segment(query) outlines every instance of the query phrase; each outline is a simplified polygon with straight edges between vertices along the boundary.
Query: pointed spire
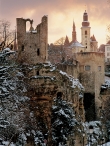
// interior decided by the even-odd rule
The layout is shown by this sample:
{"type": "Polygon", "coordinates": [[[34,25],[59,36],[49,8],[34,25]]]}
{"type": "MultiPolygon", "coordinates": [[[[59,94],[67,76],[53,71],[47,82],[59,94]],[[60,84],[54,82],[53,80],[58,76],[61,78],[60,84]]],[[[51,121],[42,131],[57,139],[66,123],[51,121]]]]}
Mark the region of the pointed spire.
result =
{"type": "Polygon", "coordinates": [[[73,42],[76,41],[76,29],[74,19],[73,21],[73,27],[72,36],[72,40],[73,42]]]}
{"type": "Polygon", "coordinates": [[[64,45],[67,46],[69,45],[69,40],[67,34],[65,40],[64,45]]]}
{"type": "Polygon", "coordinates": [[[76,31],[75,23],[73,19],[73,31],[76,31]]]}
{"type": "Polygon", "coordinates": [[[93,33],[92,40],[92,41],[96,41],[96,39],[93,33]]]}
{"type": "Polygon", "coordinates": [[[92,37],[91,35],[91,40],[94,41],[96,41],[96,39],[94,35],[94,33],[92,37]]]}

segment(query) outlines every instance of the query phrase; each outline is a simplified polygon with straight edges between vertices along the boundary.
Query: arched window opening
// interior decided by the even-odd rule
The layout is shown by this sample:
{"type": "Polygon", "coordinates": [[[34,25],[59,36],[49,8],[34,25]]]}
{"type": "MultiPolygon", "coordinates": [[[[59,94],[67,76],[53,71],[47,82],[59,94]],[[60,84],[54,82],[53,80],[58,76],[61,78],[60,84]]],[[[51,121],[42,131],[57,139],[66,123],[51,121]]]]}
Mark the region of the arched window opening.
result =
{"type": "Polygon", "coordinates": [[[28,20],[26,23],[26,32],[29,32],[30,26],[30,22],[28,20]]]}
{"type": "Polygon", "coordinates": [[[40,49],[38,47],[37,52],[38,57],[40,54],[40,49]]]}
{"type": "Polygon", "coordinates": [[[24,51],[24,45],[22,45],[21,50],[24,51]]]}
{"type": "Polygon", "coordinates": [[[85,35],[87,35],[87,29],[85,32],[85,35]]]}
{"type": "Polygon", "coordinates": [[[37,71],[37,75],[39,75],[39,71],[37,71]]]}
{"type": "Polygon", "coordinates": [[[62,92],[58,92],[57,94],[57,98],[61,98],[62,96],[62,92]]]}

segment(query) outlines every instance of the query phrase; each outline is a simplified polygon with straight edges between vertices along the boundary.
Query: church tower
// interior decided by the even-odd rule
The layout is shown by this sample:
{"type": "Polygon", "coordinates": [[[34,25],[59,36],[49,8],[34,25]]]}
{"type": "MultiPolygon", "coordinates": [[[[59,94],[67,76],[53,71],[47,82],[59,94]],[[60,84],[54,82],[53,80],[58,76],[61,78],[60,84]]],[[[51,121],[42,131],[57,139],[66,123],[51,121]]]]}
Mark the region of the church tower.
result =
{"type": "Polygon", "coordinates": [[[81,40],[83,46],[84,45],[86,48],[86,50],[84,51],[89,52],[91,51],[90,46],[90,27],[91,29],[90,24],[88,20],[88,15],[86,11],[86,9],[83,15],[83,20],[81,30],[81,36],[82,42],[81,40]]]}
{"type": "Polygon", "coordinates": [[[73,25],[72,38],[72,42],[75,42],[76,40],[76,29],[74,21],[73,20],[73,25]]]}

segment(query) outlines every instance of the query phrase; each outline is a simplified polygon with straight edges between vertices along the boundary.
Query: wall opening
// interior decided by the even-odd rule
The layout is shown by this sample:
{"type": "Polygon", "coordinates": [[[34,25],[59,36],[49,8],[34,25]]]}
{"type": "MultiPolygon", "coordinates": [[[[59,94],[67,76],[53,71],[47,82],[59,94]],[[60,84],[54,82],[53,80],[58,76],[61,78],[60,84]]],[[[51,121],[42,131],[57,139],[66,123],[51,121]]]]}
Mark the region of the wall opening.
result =
{"type": "Polygon", "coordinates": [[[24,45],[22,45],[21,50],[24,51],[24,45]]]}
{"type": "Polygon", "coordinates": [[[37,52],[38,57],[40,54],[40,49],[38,47],[37,52]]]}
{"type": "Polygon", "coordinates": [[[85,35],[87,35],[87,29],[85,32],[85,35]]]}
{"type": "Polygon", "coordinates": [[[62,96],[62,92],[58,92],[57,94],[57,98],[63,97],[62,96]]]}
{"type": "Polygon", "coordinates": [[[26,32],[29,32],[30,26],[30,22],[28,22],[30,21],[26,22],[26,32]]]}
{"type": "Polygon", "coordinates": [[[37,75],[39,75],[39,71],[37,71],[37,75]]]}
{"type": "Polygon", "coordinates": [[[87,122],[96,120],[96,116],[95,107],[95,96],[93,94],[89,93],[84,93],[84,101],[83,99],[84,104],[85,114],[85,118],[87,122]]]}

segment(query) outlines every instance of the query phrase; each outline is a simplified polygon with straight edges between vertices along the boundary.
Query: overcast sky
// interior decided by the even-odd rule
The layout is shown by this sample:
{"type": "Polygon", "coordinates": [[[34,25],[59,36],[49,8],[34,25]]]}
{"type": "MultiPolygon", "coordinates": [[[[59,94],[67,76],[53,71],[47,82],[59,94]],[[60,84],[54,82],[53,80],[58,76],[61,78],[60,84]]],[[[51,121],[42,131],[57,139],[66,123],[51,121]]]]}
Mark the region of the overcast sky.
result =
{"type": "Polygon", "coordinates": [[[39,23],[41,22],[41,17],[44,15],[48,15],[48,19],[49,23],[48,27],[49,31],[48,30],[49,36],[49,43],[53,43],[58,39],[67,35],[68,35],[71,40],[73,19],[74,19],[76,26],[77,35],[77,39],[80,43],[81,39],[81,29],[80,31],[82,21],[83,19],[83,14],[86,8],[89,18],[89,20],[91,28],[91,35],[93,35],[94,34],[99,44],[106,43],[106,30],[107,26],[110,22],[110,5],[108,1],[110,1],[110,0],[0,0],[0,19],[5,19],[10,21],[11,23],[11,28],[14,29],[16,25],[16,18],[20,17],[33,19],[34,21],[34,27],[39,23]]]}

